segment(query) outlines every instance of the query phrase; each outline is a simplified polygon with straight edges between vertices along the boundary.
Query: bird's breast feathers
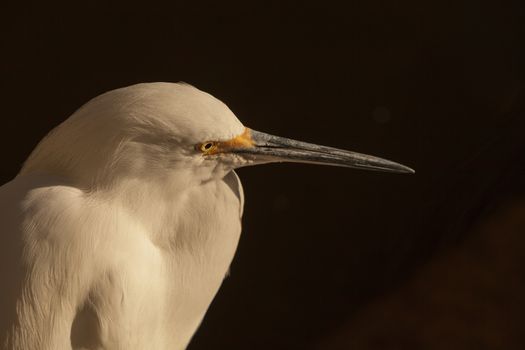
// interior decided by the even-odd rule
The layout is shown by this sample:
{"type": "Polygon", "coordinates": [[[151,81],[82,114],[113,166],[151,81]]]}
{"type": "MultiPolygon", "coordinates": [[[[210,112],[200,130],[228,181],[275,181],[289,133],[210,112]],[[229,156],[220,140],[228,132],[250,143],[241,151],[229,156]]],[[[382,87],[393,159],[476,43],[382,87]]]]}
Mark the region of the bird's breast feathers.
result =
{"type": "Polygon", "coordinates": [[[188,194],[188,204],[174,223],[171,244],[157,244],[146,224],[121,208],[88,196],[77,188],[62,185],[54,180],[39,183],[27,178],[18,178],[0,189],[0,204],[5,210],[0,218],[4,224],[2,244],[2,265],[24,270],[19,274],[9,274],[7,269],[1,269],[3,285],[14,290],[5,292],[13,299],[3,301],[0,319],[0,337],[14,348],[71,349],[72,325],[92,322],[91,327],[81,327],[92,334],[75,333],[77,347],[89,347],[81,339],[93,339],[102,347],[118,344],[118,348],[151,349],[151,339],[163,339],[155,348],[183,348],[189,341],[223,280],[235,252],[240,234],[243,199],[242,187],[236,174],[232,172],[222,181],[207,184],[188,194]],[[142,334],[129,334],[125,329],[142,329],[142,334]],[[86,305],[91,305],[88,321],[84,320],[86,305]]]}

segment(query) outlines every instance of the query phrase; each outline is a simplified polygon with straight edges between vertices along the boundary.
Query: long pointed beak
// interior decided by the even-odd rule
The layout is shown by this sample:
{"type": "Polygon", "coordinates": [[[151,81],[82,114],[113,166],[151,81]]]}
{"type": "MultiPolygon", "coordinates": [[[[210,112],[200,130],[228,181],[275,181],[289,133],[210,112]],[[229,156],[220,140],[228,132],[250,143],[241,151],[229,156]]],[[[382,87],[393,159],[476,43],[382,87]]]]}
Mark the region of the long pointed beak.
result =
{"type": "Polygon", "coordinates": [[[272,135],[253,130],[247,129],[247,133],[250,141],[229,149],[230,152],[240,154],[256,163],[277,162],[291,162],[327,165],[396,173],[414,173],[414,170],[404,165],[380,158],[368,155],[299,141],[272,135]]]}

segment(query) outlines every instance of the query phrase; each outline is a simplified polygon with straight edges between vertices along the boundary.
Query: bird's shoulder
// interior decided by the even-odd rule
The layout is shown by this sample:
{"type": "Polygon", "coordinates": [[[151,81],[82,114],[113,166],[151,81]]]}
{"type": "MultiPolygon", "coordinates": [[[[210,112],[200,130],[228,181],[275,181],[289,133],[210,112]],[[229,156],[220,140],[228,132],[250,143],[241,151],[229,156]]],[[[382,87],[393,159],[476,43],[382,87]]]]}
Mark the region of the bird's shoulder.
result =
{"type": "Polygon", "coordinates": [[[101,269],[114,265],[118,256],[114,248],[119,246],[122,250],[143,251],[151,245],[147,240],[139,225],[135,225],[135,221],[120,210],[109,205],[60,179],[40,176],[38,177],[20,176],[0,188],[0,221],[2,229],[0,233],[0,255],[5,255],[6,263],[15,262],[22,258],[26,266],[39,266],[42,271],[52,271],[55,265],[64,269],[73,268],[78,270],[82,266],[84,273],[90,275],[101,269]]]}
{"type": "Polygon", "coordinates": [[[100,201],[62,179],[39,175],[26,176],[19,176],[10,182],[0,187],[0,222],[2,222],[4,240],[10,235],[19,236],[18,238],[34,244],[45,242],[55,244],[73,239],[79,239],[83,237],[93,237],[98,234],[105,234],[109,226],[103,224],[112,213],[100,201]]]}
{"type": "Polygon", "coordinates": [[[65,181],[51,177],[45,176],[18,176],[0,188],[0,210],[1,220],[5,231],[9,229],[16,231],[31,230],[33,225],[38,222],[40,227],[47,227],[57,221],[63,215],[75,211],[82,197],[82,191],[67,184],[65,181]]]}

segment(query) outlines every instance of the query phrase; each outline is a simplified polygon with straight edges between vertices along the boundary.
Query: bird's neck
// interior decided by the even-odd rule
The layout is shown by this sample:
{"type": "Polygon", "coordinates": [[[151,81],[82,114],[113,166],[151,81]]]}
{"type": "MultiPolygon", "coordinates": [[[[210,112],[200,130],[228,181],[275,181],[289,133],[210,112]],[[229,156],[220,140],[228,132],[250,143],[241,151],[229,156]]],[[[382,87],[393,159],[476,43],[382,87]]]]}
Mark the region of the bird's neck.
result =
{"type": "Polygon", "coordinates": [[[175,207],[179,206],[183,202],[187,192],[194,185],[189,183],[183,183],[173,178],[167,179],[126,179],[117,183],[110,189],[102,191],[103,195],[116,205],[121,208],[133,217],[139,219],[147,226],[150,231],[167,220],[171,210],[175,207]]]}
{"type": "Polygon", "coordinates": [[[129,179],[121,181],[103,195],[144,229],[144,233],[157,245],[169,249],[180,249],[181,245],[198,244],[198,237],[205,239],[192,231],[196,221],[204,225],[212,223],[217,214],[217,198],[223,196],[223,192],[230,190],[221,179],[212,179],[204,183],[200,182],[192,182],[190,177],[185,174],[178,174],[174,172],[169,177],[161,179],[129,179]]]}

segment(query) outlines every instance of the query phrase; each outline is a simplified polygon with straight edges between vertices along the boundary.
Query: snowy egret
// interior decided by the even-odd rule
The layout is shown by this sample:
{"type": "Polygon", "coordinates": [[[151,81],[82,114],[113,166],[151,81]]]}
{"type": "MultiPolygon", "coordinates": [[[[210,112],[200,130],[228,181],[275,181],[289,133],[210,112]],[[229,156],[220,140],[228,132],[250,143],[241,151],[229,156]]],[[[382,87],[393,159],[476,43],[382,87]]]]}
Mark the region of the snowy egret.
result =
{"type": "Polygon", "coordinates": [[[136,85],[108,92],[90,101],[43,139],[29,157],[15,179],[0,188],[0,276],[1,284],[0,317],[0,344],[7,349],[33,350],[92,349],[185,349],[223,280],[234,255],[241,230],[243,191],[234,169],[249,165],[285,161],[322,164],[403,173],[413,172],[409,167],[375,157],[273,136],[246,128],[223,103],[206,93],[186,84],[152,83],[136,85]]]}

